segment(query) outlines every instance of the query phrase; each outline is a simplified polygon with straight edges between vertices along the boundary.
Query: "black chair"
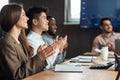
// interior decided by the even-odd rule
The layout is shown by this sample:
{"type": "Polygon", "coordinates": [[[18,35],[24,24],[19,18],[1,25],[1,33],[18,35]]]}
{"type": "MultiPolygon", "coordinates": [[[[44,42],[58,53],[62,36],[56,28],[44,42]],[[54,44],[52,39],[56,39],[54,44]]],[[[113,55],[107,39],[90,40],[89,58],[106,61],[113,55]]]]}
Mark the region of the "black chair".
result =
{"type": "Polygon", "coordinates": [[[114,55],[115,57],[115,70],[119,71],[120,73],[120,57],[117,56],[119,55],[115,53],[114,55]]]}

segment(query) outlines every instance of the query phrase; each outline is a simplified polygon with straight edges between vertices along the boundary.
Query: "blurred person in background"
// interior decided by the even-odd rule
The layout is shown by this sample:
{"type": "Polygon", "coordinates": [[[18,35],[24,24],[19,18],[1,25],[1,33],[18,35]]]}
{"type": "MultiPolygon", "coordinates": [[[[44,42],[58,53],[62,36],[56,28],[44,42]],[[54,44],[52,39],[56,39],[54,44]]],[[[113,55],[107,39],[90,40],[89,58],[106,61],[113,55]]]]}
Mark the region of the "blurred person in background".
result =
{"type": "Polygon", "coordinates": [[[112,23],[110,18],[108,17],[103,17],[100,21],[99,25],[100,23],[100,28],[102,31],[103,32],[94,38],[96,39],[94,39],[91,53],[85,54],[86,55],[95,55],[99,56],[100,54],[99,53],[101,52],[97,52],[96,49],[100,49],[104,46],[108,46],[109,51],[113,51],[114,53],[115,49],[115,41],[116,39],[120,39],[120,33],[117,33],[113,31],[112,23]]]}
{"type": "MultiPolygon", "coordinates": [[[[49,45],[53,44],[53,43],[59,39],[62,39],[62,36],[57,36],[56,34],[57,30],[57,26],[55,18],[51,16],[47,16],[48,23],[49,27],[49,30],[48,31],[44,31],[42,35],[43,38],[45,42],[49,45]]],[[[66,49],[68,45],[67,42],[63,49],[63,51],[59,53],[56,60],[54,64],[58,64],[63,62],[66,56],[66,49]]]]}

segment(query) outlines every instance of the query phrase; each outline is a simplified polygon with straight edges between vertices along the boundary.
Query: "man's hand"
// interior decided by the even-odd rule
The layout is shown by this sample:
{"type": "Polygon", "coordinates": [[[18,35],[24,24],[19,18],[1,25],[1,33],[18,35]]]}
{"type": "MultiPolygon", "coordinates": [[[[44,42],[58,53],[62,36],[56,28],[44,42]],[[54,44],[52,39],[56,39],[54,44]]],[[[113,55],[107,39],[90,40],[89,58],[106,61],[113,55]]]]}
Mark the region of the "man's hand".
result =
{"type": "Polygon", "coordinates": [[[114,51],[115,49],[115,47],[112,43],[108,42],[107,45],[110,51],[114,51]]]}

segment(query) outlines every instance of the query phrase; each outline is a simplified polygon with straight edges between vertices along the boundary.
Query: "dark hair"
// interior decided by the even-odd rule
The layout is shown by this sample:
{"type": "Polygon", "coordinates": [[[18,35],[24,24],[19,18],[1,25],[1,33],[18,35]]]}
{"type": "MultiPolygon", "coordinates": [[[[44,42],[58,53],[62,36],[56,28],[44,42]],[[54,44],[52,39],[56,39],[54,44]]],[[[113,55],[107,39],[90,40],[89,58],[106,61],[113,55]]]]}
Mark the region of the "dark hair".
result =
{"type": "Polygon", "coordinates": [[[13,4],[9,4],[4,6],[1,10],[0,15],[0,24],[3,31],[7,32],[11,30],[14,24],[15,25],[17,23],[20,17],[21,12],[22,10],[22,6],[14,3],[13,4]]]}
{"type": "Polygon", "coordinates": [[[100,21],[100,26],[102,26],[104,21],[107,20],[109,20],[111,23],[111,19],[108,17],[103,17],[100,21]]]}
{"type": "Polygon", "coordinates": [[[56,34],[53,33],[50,28],[51,28],[50,25],[50,20],[54,20],[53,19],[55,20],[55,18],[51,16],[47,16],[47,19],[49,22],[48,21],[49,29],[48,31],[44,31],[43,33],[48,33],[48,34],[53,36],[55,39],[56,35],[56,34]]]}
{"type": "MultiPolygon", "coordinates": [[[[13,3],[11,4],[6,5],[1,9],[0,16],[0,23],[1,27],[4,32],[9,32],[12,28],[18,21],[20,18],[20,17],[22,10],[22,5],[21,4],[13,3]]],[[[26,48],[29,53],[33,52],[33,48],[28,44],[25,33],[24,29],[23,29],[20,34],[19,37],[20,42],[25,45],[26,48]]]]}
{"type": "Polygon", "coordinates": [[[47,16],[47,20],[53,18],[52,16],[47,16]]]}
{"type": "Polygon", "coordinates": [[[48,9],[46,7],[42,7],[35,6],[31,7],[26,11],[26,14],[28,17],[29,18],[28,23],[29,28],[33,27],[32,26],[32,20],[35,19],[39,19],[39,15],[43,12],[45,12],[47,14],[48,9]]]}
{"type": "MultiPolygon", "coordinates": [[[[49,21],[54,19],[55,21],[55,18],[51,16],[47,16],[47,20],[49,21]]],[[[49,27],[50,26],[50,22],[48,22],[49,27]]],[[[49,28],[50,30],[50,27],[49,28]]]]}

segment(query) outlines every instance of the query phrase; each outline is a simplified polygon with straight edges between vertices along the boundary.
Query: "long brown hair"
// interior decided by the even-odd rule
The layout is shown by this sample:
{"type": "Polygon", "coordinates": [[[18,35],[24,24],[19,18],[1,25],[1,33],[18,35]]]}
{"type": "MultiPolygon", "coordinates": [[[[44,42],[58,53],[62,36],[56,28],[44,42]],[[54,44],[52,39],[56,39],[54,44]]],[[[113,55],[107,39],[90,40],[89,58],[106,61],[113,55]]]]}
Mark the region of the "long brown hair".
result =
{"type": "Polygon", "coordinates": [[[30,53],[32,56],[33,52],[33,47],[30,46],[26,38],[25,30],[23,30],[25,29],[21,30],[21,32],[19,36],[19,40],[23,43],[24,43],[25,46],[29,54],[30,53]]]}
{"type": "Polygon", "coordinates": [[[17,23],[20,17],[21,12],[22,8],[23,7],[19,5],[14,3],[15,4],[10,4],[6,5],[1,9],[0,16],[0,22],[1,28],[4,30],[2,31],[9,32],[14,25],[15,24],[17,23]]]}
{"type": "MultiPolygon", "coordinates": [[[[5,5],[1,10],[0,15],[0,23],[1,27],[4,32],[9,32],[12,28],[18,21],[20,17],[22,11],[22,7],[23,8],[21,4],[12,3],[12,4],[5,5]]],[[[19,36],[19,38],[22,44],[24,44],[26,48],[29,53],[33,52],[33,48],[29,45],[26,38],[25,31],[23,30],[21,30],[21,32],[19,36]]]]}

